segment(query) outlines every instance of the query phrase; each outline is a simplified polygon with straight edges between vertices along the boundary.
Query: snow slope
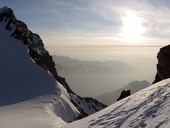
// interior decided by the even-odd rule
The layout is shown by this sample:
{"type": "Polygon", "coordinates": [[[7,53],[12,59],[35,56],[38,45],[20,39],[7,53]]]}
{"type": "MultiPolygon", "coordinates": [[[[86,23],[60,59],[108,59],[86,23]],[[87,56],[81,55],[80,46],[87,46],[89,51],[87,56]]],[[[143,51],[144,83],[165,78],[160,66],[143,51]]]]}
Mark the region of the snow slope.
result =
{"type": "Polygon", "coordinates": [[[88,117],[78,121],[76,121],[62,128],[144,128],[142,127],[151,128],[169,128],[170,124],[170,79],[166,79],[149,87],[138,92],[120,101],[115,103],[112,105],[88,117]]]}
{"type": "MultiPolygon", "coordinates": [[[[57,83],[55,79],[39,66],[34,63],[31,59],[28,53],[25,45],[20,41],[16,39],[10,37],[10,31],[5,31],[4,27],[5,22],[0,22],[0,40],[1,38],[0,47],[0,57],[1,55],[0,64],[0,94],[0,128],[6,128],[4,127],[10,128],[10,126],[14,128],[23,128],[23,124],[25,128],[29,127],[29,119],[27,123],[21,123],[20,121],[26,122],[29,118],[34,121],[32,123],[36,122],[36,120],[43,118],[43,112],[46,118],[42,119],[42,121],[48,118],[45,122],[51,125],[49,121],[52,114],[53,121],[55,118],[55,122],[64,122],[61,118],[67,122],[72,121],[79,113],[77,109],[71,102],[64,92],[64,88],[58,83],[57,83]],[[14,125],[13,123],[17,123],[18,121],[18,125],[14,125]],[[22,101],[27,101],[26,103],[22,103],[22,101]],[[7,119],[8,122],[3,121],[7,119]],[[16,105],[10,105],[14,103],[16,105]],[[8,105],[7,107],[4,105],[8,105]]],[[[39,124],[33,125],[32,128],[34,127],[37,128],[39,124]]]]}
{"type": "Polygon", "coordinates": [[[36,34],[31,32],[27,27],[25,23],[21,21],[16,19],[15,16],[10,8],[5,7],[0,9],[0,128],[53,128],[57,128],[69,122],[82,118],[102,109],[105,105],[92,98],[78,96],[72,91],[65,81],[65,79],[59,76],[56,71],[54,62],[48,52],[44,47],[43,43],[40,37],[36,34]],[[91,108],[89,107],[94,106],[91,108]]]}
{"type": "Polygon", "coordinates": [[[33,100],[29,101],[27,101],[7,106],[0,107],[0,128],[59,128],[64,124],[66,124],[62,119],[57,116],[51,108],[52,106],[51,104],[43,103],[46,102],[44,101],[49,102],[49,100],[40,101],[40,99],[33,100]]]}
{"type": "Polygon", "coordinates": [[[97,98],[100,102],[101,101],[106,104],[109,105],[110,105],[114,103],[118,101],[117,100],[120,96],[121,92],[124,90],[130,90],[131,94],[132,94],[149,86],[150,85],[152,84],[145,80],[140,81],[138,80],[135,81],[132,81],[122,88],[119,89],[111,92],[105,93],[101,95],[96,97],[96,100],[97,98]]]}

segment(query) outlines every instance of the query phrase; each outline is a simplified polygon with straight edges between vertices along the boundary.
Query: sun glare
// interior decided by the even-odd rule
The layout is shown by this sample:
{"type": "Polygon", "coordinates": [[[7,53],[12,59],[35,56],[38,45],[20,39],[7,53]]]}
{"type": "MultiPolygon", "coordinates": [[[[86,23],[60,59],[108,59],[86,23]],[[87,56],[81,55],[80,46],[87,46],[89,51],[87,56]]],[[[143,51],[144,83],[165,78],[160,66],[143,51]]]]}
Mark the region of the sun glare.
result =
{"type": "Polygon", "coordinates": [[[143,22],[142,18],[138,17],[135,13],[136,12],[130,11],[126,11],[126,13],[125,17],[122,17],[122,20],[123,26],[121,30],[120,36],[123,41],[125,41],[133,43],[133,42],[138,43],[138,41],[140,41],[144,40],[144,37],[141,35],[145,32],[145,28],[143,26],[143,22]]]}

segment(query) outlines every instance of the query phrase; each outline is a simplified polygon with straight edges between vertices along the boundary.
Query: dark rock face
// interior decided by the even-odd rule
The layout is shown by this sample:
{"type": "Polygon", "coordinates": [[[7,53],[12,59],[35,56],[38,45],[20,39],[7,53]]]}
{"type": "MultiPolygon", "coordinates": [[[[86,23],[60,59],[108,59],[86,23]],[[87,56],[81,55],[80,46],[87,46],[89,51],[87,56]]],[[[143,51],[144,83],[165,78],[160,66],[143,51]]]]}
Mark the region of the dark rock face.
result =
{"type": "Polygon", "coordinates": [[[118,101],[131,95],[131,94],[130,90],[125,91],[127,90],[123,90],[120,95],[120,97],[116,100],[118,101]]]}
{"type": "Polygon", "coordinates": [[[157,56],[158,60],[157,69],[157,75],[156,73],[155,80],[152,82],[155,83],[167,78],[170,78],[170,45],[168,45],[164,47],[160,49],[160,50],[157,56]]]}
{"type": "Polygon", "coordinates": [[[78,104],[73,96],[75,97],[75,96],[79,99],[83,99],[87,101],[87,105],[90,100],[94,105],[96,112],[106,107],[107,106],[103,104],[96,100],[92,98],[86,97],[82,97],[75,94],[71,89],[63,77],[59,76],[56,70],[55,65],[55,64],[52,57],[49,53],[44,47],[44,45],[39,35],[36,34],[31,32],[27,27],[27,25],[23,22],[19,20],[17,20],[11,8],[4,7],[2,12],[0,9],[0,22],[6,22],[5,30],[14,32],[10,36],[20,40],[27,46],[29,54],[34,61],[45,70],[51,73],[51,74],[58,82],[62,84],[67,91],[71,98],[71,102],[76,106],[80,113],[78,117],[75,117],[75,119],[79,119],[87,116],[90,114],[87,114],[79,104],[78,104]],[[14,24],[15,28],[12,27],[14,24]]]}

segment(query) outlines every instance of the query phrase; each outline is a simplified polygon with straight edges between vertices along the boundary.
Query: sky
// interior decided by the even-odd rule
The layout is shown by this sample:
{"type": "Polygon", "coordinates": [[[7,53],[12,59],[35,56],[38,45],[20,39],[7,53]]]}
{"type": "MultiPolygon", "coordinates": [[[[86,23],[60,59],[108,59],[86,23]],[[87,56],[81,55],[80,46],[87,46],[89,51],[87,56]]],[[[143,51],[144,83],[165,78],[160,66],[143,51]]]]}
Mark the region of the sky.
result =
{"type": "Polygon", "coordinates": [[[87,46],[91,45],[98,46],[111,46],[109,45],[117,46],[134,45],[161,46],[169,43],[170,39],[170,0],[0,0],[0,6],[7,6],[13,9],[15,14],[17,18],[25,22],[28,26],[30,30],[40,35],[45,45],[52,46],[71,46],[76,45],[87,46]]]}

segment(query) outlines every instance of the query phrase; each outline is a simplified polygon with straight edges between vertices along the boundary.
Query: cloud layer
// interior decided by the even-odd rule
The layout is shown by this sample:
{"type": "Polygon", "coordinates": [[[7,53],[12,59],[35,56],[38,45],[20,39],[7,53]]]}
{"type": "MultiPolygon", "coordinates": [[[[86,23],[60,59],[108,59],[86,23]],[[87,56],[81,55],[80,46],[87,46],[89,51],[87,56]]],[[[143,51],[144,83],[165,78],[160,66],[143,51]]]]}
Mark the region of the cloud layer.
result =
{"type": "Polygon", "coordinates": [[[123,26],[122,17],[126,17],[126,11],[130,10],[136,13],[134,14],[142,19],[143,27],[146,29],[143,35],[147,40],[143,41],[144,44],[155,45],[163,45],[168,42],[170,33],[170,1],[166,0],[130,0],[132,1],[126,0],[69,0],[21,0],[1,0],[0,3],[1,6],[8,6],[12,8],[17,16],[19,18],[26,22],[32,31],[34,31],[40,34],[47,45],[96,45],[107,45],[105,44],[113,45],[117,45],[122,43],[119,36],[123,26]]]}

